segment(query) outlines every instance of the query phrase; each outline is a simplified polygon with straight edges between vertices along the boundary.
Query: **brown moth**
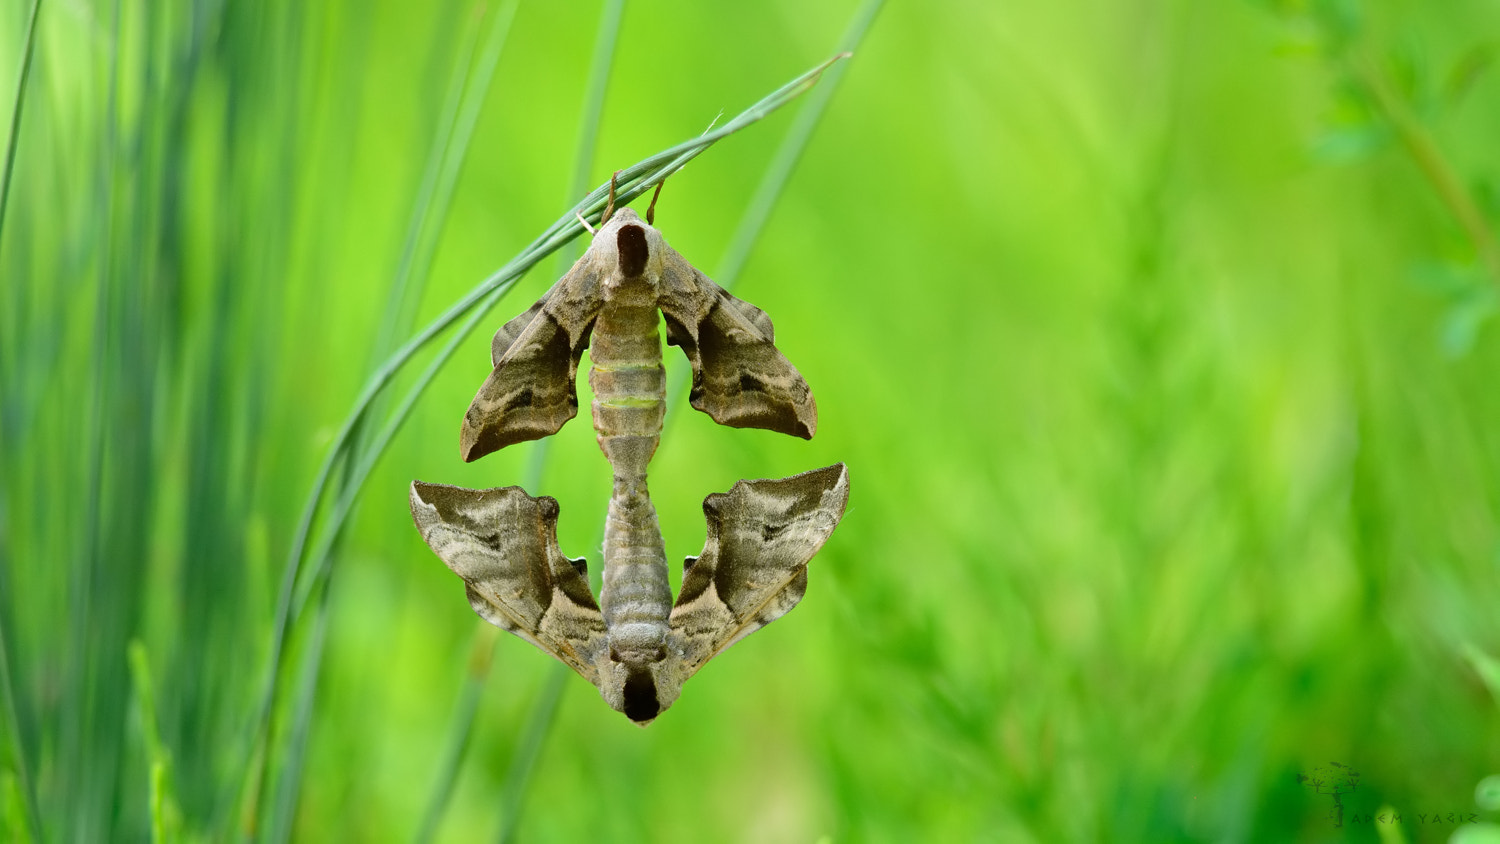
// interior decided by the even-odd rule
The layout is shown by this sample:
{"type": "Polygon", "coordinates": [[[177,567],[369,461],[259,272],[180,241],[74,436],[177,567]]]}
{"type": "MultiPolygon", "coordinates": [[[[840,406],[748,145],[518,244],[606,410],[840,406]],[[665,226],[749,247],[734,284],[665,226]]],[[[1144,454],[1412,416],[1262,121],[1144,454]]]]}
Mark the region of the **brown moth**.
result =
{"type": "Polygon", "coordinates": [[[793,608],[806,591],[806,566],[841,520],[848,497],[848,473],[843,463],[779,480],[739,481],[729,492],[706,497],[707,539],[701,555],[687,558],[682,589],[673,603],[664,546],[645,473],[660,440],[666,399],[658,314],[666,321],[668,343],[683,348],[694,370],[690,404],[725,426],[764,428],[810,439],[816,428],[816,405],[805,381],[774,345],[772,323],[761,310],[725,292],[669,247],[650,223],[626,208],[606,218],[583,257],[529,310],[502,326],[492,342],[493,370],[467,411],[461,435],[462,457],[468,462],[512,443],[549,436],[577,414],[576,374],[584,347],[590,348],[593,426],[615,478],[605,528],[603,586],[597,605],[587,584],[585,562],[563,557],[556,540],[557,501],[532,497],[519,487],[477,491],[417,482],[410,489],[411,512],[427,545],[466,583],[470,604],[481,617],[547,651],[597,686],[609,705],[643,726],[676,701],[683,683],[714,655],[793,608]]]}

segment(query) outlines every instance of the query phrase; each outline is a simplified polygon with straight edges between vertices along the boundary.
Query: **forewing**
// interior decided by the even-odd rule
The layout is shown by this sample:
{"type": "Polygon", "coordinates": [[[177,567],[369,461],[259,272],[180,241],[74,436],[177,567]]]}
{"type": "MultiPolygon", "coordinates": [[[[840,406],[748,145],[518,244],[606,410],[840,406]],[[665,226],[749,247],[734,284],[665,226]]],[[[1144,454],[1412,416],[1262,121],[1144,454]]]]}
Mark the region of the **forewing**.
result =
{"type": "Polygon", "coordinates": [[[808,562],[825,543],[843,516],[848,494],[848,472],[843,463],[779,480],[739,481],[728,493],[709,495],[703,504],[709,530],[703,552],[696,560],[690,558],[679,596],[670,617],[670,627],[680,639],[687,677],[715,655],[794,608],[806,592],[808,562]]]}
{"type": "Polygon", "coordinates": [[[461,435],[461,457],[468,462],[517,442],[550,436],[577,414],[576,372],[602,302],[599,279],[586,255],[531,308],[505,324],[496,334],[492,344],[493,369],[466,412],[461,435]]]}
{"type": "Polygon", "coordinates": [[[516,634],[559,659],[597,686],[596,659],[605,644],[604,621],[581,570],[582,561],[571,562],[561,554],[556,538],[557,502],[550,497],[532,498],[519,487],[473,490],[451,486],[413,482],[410,493],[410,505],[415,522],[427,544],[447,566],[464,580],[471,606],[485,621],[516,634]]]}
{"type": "Polygon", "coordinates": [[[816,431],[816,407],[811,391],[802,376],[775,346],[772,323],[762,310],[733,296],[706,277],[668,247],[664,251],[661,304],[668,331],[668,343],[681,347],[691,363],[694,378],[690,398],[691,405],[726,426],[762,428],[810,439],[816,431]]]}

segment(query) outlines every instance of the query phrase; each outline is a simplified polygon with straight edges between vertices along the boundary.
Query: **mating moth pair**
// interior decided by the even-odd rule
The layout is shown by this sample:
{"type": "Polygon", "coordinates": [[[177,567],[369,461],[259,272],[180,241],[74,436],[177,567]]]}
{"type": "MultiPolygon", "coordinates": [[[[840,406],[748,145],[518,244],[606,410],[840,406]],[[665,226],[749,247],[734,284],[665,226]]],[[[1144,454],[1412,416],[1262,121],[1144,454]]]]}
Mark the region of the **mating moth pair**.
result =
{"type": "Polygon", "coordinates": [[[839,524],[848,496],[847,468],[840,464],[778,480],[744,480],[704,500],[708,536],[700,556],[686,558],[681,594],[672,602],[663,540],[647,489],[646,470],[660,440],[666,395],[657,311],[666,322],[668,344],[681,347],[692,366],[691,405],[725,426],[762,428],[811,439],[816,427],[816,406],[806,381],[774,345],[772,324],[763,311],[727,293],[675,252],[652,225],[627,208],[611,214],[613,198],[587,252],[535,305],[497,330],[492,345],[493,369],[466,413],[461,436],[462,458],[469,462],[511,444],[552,435],[577,414],[576,375],[583,349],[590,348],[593,427],[614,476],[603,545],[603,587],[597,604],[587,582],[585,560],[564,558],[556,542],[558,503],[552,497],[533,497],[517,486],[479,491],[414,481],[409,492],[412,514],[426,543],[466,584],[469,602],[479,616],[548,652],[595,685],[610,706],[645,726],[677,699],[682,684],[711,657],[789,611],[806,593],[806,565],[839,524]]]}

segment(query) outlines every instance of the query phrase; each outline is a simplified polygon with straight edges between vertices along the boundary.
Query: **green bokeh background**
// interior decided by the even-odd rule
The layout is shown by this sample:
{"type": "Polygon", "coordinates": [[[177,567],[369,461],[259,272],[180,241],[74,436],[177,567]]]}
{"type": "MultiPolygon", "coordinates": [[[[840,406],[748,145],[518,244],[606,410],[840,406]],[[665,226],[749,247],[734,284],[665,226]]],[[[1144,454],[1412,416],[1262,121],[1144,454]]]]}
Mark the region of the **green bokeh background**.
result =
{"type": "MultiPolygon", "coordinates": [[[[406,508],[412,478],[477,487],[519,484],[536,457],[532,444],[462,465],[457,424],[488,367],[488,333],[551,284],[558,262],[539,264],[443,368],[376,469],[337,548],[325,609],[298,622],[270,769],[286,771],[298,666],[323,636],[300,781],[290,833],[296,840],[410,840],[430,798],[466,677],[488,677],[438,841],[490,840],[509,819],[522,840],[795,841],[932,840],[1449,840],[1456,826],[1433,813],[1497,822],[1474,788],[1500,766],[1500,335],[1492,320],[1500,278],[1440,185],[1444,174],[1495,237],[1500,75],[1482,73],[1500,8],[1477,0],[1320,4],[1152,1],[1131,3],[889,3],[863,40],[735,289],[775,319],[779,346],[812,383],[821,416],[815,441],[720,427],[691,411],[672,420],[651,474],[670,558],[703,544],[702,498],[744,477],[779,477],[844,460],[853,478],[848,516],[811,567],[808,597],[794,612],[713,661],[660,720],[641,731],[570,675],[516,818],[502,818],[500,797],[554,663],[524,642],[483,632],[457,581],[422,544],[406,508]],[[1299,774],[1336,762],[1361,772],[1341,829],[1299,774]],[[1402,823],[1359,821],[1388,807],[1402,823]]],[[[388,297],[453,67],[489,25],[470,3],[48,2],[40,17],[0,249],[0,619],[10,711],[0,723],[0,837],[28,838],[31,792],[48,841],[223,839],[243,828],[245,753],[269,659],[275,597],[302,506],[335,434],[379,360],[383,319],[404,339],[514,255],[568,207],[599,5],[523,3],[515,16],[412,314],[394,316],[388,297]]],[[[626,4],[588,185],[733,113],[833,53],[858,2],[721,4],[645,0],[626,4]]],[[[675,248],[711,275],[801,101],[709,150],[666,184],[656,222],[675,248]]],[[[553,437],[535,493],[560,499],[562,549],[594,561],[610,480],[586,418],[553,437]]],[[[31,3],[0,3],[0,114],[10,116],[31,3]]]]}

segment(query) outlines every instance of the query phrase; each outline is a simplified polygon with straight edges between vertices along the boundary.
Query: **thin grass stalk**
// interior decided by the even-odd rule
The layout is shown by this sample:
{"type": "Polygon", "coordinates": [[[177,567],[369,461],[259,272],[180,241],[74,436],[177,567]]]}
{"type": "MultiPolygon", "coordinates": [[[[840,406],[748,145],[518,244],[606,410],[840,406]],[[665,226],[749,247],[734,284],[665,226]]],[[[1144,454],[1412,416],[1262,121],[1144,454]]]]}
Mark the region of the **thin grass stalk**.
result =
{"type": "MultiPolygon", "coordinates": [[[[848,67],[842,64],[829,70],[826,83],[810,96],[809,101],[798,113],[764,173],[717,269],[716,282],[727,290],[735,283],[745,264],[787,182],[795,169],[848,67]]],[[[850,55],[858,47],[884,4],[884,0],[866,0],[851,20],[840,42],[839,51],[850,55]]]]}
{"type": "MultiPolygon", "coordinates": [[[[481,109],[488,96],[498,62],[519,2],[509,2],[494,19],[476,73],[469,60],[476,37],[467,38],[463,58],[456,66],[448,98],[453,106],[453,115],[442,122],[443,130],[435,136],[427,170],[432,175],[430,187],[426,184],[415,202],[405,248],[392,285],[380,332],[372,349],[372,361],[388,354],[396,328],[410,333],[414,307],[419,302],[431,270],[441,232],[445,226],[459,172],[467,158],[467,153],[481,109]]],[[[347,511],[334,517],[323,554],[328,553],[342,527],[347,511]]],[[[351,439],[348,451],[355,454],[365,451],[362,425],[351,439]]],[[[349,485],[352,469],[347,462],[339,485],[341,501],[349,485]]],[[[298,599],[292,616],[299,616],[304,599],[298,599]]],[[[321,563],[325,558],[314,554],[313,560],[321,563]]],[[[378,403],[366,415],[378,413],[378,403]]],[[[361,476],[355,490],[364,482],[361,476]]]]}
{"type": "MultiPolygon", "coordinates": [[[[414,355],[502,285],[506,285],[584,230],[577,216],[598,222],[610,186],[606,181],[563,215],[517,256],[497,270],[400,347],[372,374],[340,429],[316,476],[288,557],[275,620],[266,692],[262,697],[246,759],[247,778],[241,785],[253,808],[259,791],[248,790],[261,780],[267,762],[264,748],[269,732],[269,722],[277,692],[287,630],[297,620],[291,615],[294,587],[300,576],[308,539],[333,471],[347,458],[352,437],[376,399],[414,355]]],[[[724,126],[649,157],[620,172],[617,182],[617,204],[629,202],[686,164],[713,143],[765,117],[809,89],[828,66],[847,56],[840,54],[818,65],[754,104],[724,126]]]]}
{"type": "Polygon", "coordinates": [[[117,380],[114,361],[126,353],[126,331],[111,332],[111,326],[121,325],[124,306],[112,294],[115,275],[116,199],[115,183],[121,43],[120,2],[115,0],[111,28],[113,50],[109,67],[103,143],[99,145],[96,178],[97,206],[104,219],[98,263],[92,361],[93,387],[85,423],[85,442],[89,442],[82,517],[83,535],[77,547],[69,589],[71,654],[59,708],[63,722],[60,729],[58,792],[68,811],[58,822],[64,838],[106,836],[105,799],[94,799],[100,770],[108,770],[113,760],[108,750],[88,741],[97,732],[96,712],[90,707],[98,677],[93,644],[102,620],[94,616],[94,591],[105,555],[104,492],[107,459],[106,438],[115,431],[105,424],[105,408],[109,406],[117,380]]]}
{"type": "MultiPolygon", "coordinates": [[[[576,146],[573,175],[570,181],[567,196],[568,201],[585,192],[597,147],[597,139],[623,15],[625,0],[605,0],[601,12],[580,121],[578,140],[576,146]]],[[[570,247],[558,251],[553,277],[560,278],[576,258],[577,249],[570,247]]]]}
{"type": "MultiPolygon", "coordinates": [[[[763,228],[770,211],[792,172],[836,87],[831,84],[824,87],[802,110],[772,160],[751,204],[737,229],[730,255],[740,254],[727,282],[732,283],[763,228]]],[[[534,766],[560,700],[560,690],[569,672],[564,665],[554,665],[543,691],[534,704],[523,742],[513,758],[502,791],[502,815],[498,840],[503,844],[512,841],[519,823],[520,810],[534,766]]],[[[848,57],[861,41],[884,0],[867,0],[847,29],[838,54],[823,68],[842,58],[848,57]]],[[[686,372],[680,371],[668,395],[680,395],[685,384],[686,372]]],[[[674,416],[669,409],[668,420],[674,416]]]]}
{"type": "Polygon", "coordinates": [[[143,741],[147,755],[149,778],[148,806],[153,841],[160,843],[175,837],[172,833],[172,809],[176,804],[172,792],[170,772],[170,758],[160,734],[155,696],[153,690],[147,652],[143,643],[137,639],[130,643],[128,653],[143,741]]]}
{"type": "MultiPolygon", "coordinates": [[[[829,70],[827,83],[814,93],[807,104],[797,115],[763,175],[719,265],[714,281],[727,290],[733,289],[774,207],[802,156],[848,66],[838,66],[829,70]]],[[[867,0],[852,19],[841,39],[839,49],[842,54],[851,55],[860,44],[884,4],[884,0],[867,0]]],[[[684,395],[690,373],[683,368],[674,371],[666,393],[670,396],[684,395]]],[[[671,421],[681,415],[677,410],[682,402],[669,403],[667,415],[663,422],[664,431],[671,421]]]]}
{"type": "MultiPolygon", "coordinates": [[[[471,646],[471,657],[439,763],[426,809],[414,841],[429,842],[442,821],[472,734],[475,713],[489,674],[495,630],[485,625],[476,625],[471,646]],[[476,662],[472,655],[483,645],[486,656],[482,662],[476,662]]],[[[567,195],[570,199],[585,191],[590,168],[595,157],[600,122],[623,15],[624,0],[606,0],[602,10],[589,75],[575,156],[574,176],[567,195]]],[[[522,488],[535,490],[539,487],[552,441],[544,439],[533,446],[522,488]]],[[[557,266],[554,276],[561,277],[567,270],[574,250],[560,248],[557,253],[557,266]]],[[[547,682],[560,682],[560,677],[547,682]]]]}
{"type": "MultiPolygon", "coordinates": [[[[10,736],[11,755],[24,807],[24,822],[31,840],[39,842],[43,840],[41,815],[24,745],[17,709],[9,656],[9,646],[6,635],[4,621],[0,619],[0,692],[3,696],[6,733],[10,736]]],[[[8,560],[0,560],[0,565],[8,565],[8,560]]]]}
{"type": "MultiPolygon", "coordinates": [[[[431,209],[439,192],[451,141],[455,134],[467,81],[471,71],[471,60],[478,37],[478,27],[463,27],[464,34],[436,123],[437,127],[414,203],[396,273],[388,295],[388,301],[373,347],[376,354],[382,356],[387,353],[394,340],[410,283],[431,214],[431,209]]],[[[426,241],[436,242],[435,236],[426,241]]]]}
{"type": "Polygon", "coordinates": [[[1357,56],[1348,60],[1349,74],[1367,94],[1395,132],[1402,145],[1471,242],[1479,260],[1494,285],[1500,288],[1500,244],[1475,199],[1427,130],[1372,62],[1357,56]]]}
{"type": "MultiPolygon", "coordinates": [[[[575,154],[574,172],[567,195],[568,200],[585,192],[597,147],[598,132],[623,16],[624,0],[606,0],[602,10],[593,54],[575,154]]],[[[532,478],[532,488],[539,484],[552,443],[551,439],[544,439],[533,445],[529,458],[528,477],[532,478]]],[[[576,258],[578,251],[571,243],[558,250],[552,277],[561,279],[576,258]]]]}
{"type": "Polygon", "coordinates": [[[469,739],[478,705],[491,670],[494,646],[500,630],[487,624],[475,624],[469,650],[466,673],[450,723],[450,729],[438,766],[431,793],[419,827],[413,839],[415,844],[428,844],[436,834],[450,801],[452,789],[468,749],[469,739]]]}
{"type": "Polygon", "coordinates": [[[418,400],[446,363],[490,311],[514,287],[513,283],[494,291],[491,298],[483,303],[453,335],[415,382],[382,429],[375,437],[357,464],[350,464],[348,485],[342,490],[328,519],[330,526],[309,558],[312,562],[308,578],[309,586],[294,602],[294,616],[300,616],[309,593],[326,580],[331,564],[333,548],[365,482],[404,423],[418,400]]]}
{"type": "Polygon", "coordinates": [[[280,776],[273,799],[265,804],[269,816],[263,819],[264,841],[284,842],[290,839],[300,794],[301,779],[317,688],[316,680],[326,639],[329,615],[327,611],[331,582],[325,578],[321,583],[318,611],[313,614],[312,625],[297,686],[298,695],[293,704],[292,727],[280,776]]]}
{"type": "Polygon", "coordinates": [[[34,0],[28,20],[19,74],[13,101],[14,105],[9,126],[7,148],[3,176],[0,180],[0,244],[3,244],[4,225],[12,177],[27,86],[36,40],[36,31],[42,0],[34,0]]]}
{"type": "MultiPolygon", "coordinates": [[[[403,308],[414,264],[423,266],[421,287],[430,266],[431,249],[426,250],[427,260],[418,261],[423,231],[434,217],[438,221],[428,240],[435,242],[451,205],[452,187],[459,169],[443,166],[443,160],[462,160],[466,155],[480,107],[486,99],[518,2],[511,0],[495,17],[477,66],[462,62],[455,74],[455,87],[464,89],[462,96],[455,91],[447,98],[455,104],[455,118],[448,123],[447,137],[436,138],[426,171],[433,174],[431,190],[421,189],[415,202],[407,242],[392,288],[385,321],[392,331],[401,319],[390,314],[403,308]]],[[[249,767],[258,779],[248,817],[255,817],[255,803],[267,788],[270,766],[267,752],[254,753],[254,743],[270,741],[270,722],[275,701],[287,628],[300,616],[304,600],[293,600],[308,536],[329,478],[340,462],[346,472],[338,493],[342,506],[336,506],[323,531],[326,539],[313,559],[318,570],[336,541],[346,517],[379,451],[353,466],[348,455],[359,450],[359,432],[381,390],[367,392],[358,412],[350,418],[319,474],[316,491],[304,512],[294,547],[294,555],[283,579],[273,640],[273,668],[250,757],[259,761],[249,767]]],[[[410,409],[409,405],[398,412],[388,429],[392,437],[410,409]]],[[[390,340],[377,339],[377,355],[390,340]]],[[[426,387],[419,383],[416,394],[426,387]]],[[[377,447],[382,451],[388,438],[377,447]]]]}
{"type": "Polygon", "coordinates": [[[511,759],[501,794],[501,816],[496,840],[502,844],[513,842],[519,823],[521,809],[535,765],[556,714],[564,685],[570,673],[564,665],[556,664],[548,673],[522,733],[522,739],[511,759]]]}
{"type": "MultiPolygon", "coordinates": [[[[429,276],[438,237],[446,221],[461,165],[465,161],[479,113],[488,94],[499,56],[519,3],[511,1],[496,17],[472,87],[465,98],[453,131],[433,147],[442,151],[434,188],[417,199],[422,211],[413,214],[409,242],[414,243],[412,265],[418,267],[416,289],[420,292],[429,276]],[[438,221],[426,237],[418,236],[433,218],[438,221]]],[[[334,512],[328,518],[323,540],[311,556],[311,572],[304,579],[307,583],[294,600],[292,618],[299,618],[308,593],[330,560],[331,551],[365,481],[387,445],[399,431],[418,398],[456,348],[470,334],[480,318],[518,281],[519,277],[496,291],[497,296],[481,304],[476,313],[441,351],[389,419],[374,445],[364,446],[359,435],[363,427],[357,428],[346,451],[364,454],[359,464],[352,466],[346,461],[334,512]]],[[[403,276],[413,274],[404,255],[396,286],[406,286],[403,276]]],[[[404,297],[393,295],[388,307],[399,310],[404,297]]],[[[376,351],[387,352],[384,344],[376,351]]],[[[454,81],[462,85],[462,76],[454,81]]]]}

